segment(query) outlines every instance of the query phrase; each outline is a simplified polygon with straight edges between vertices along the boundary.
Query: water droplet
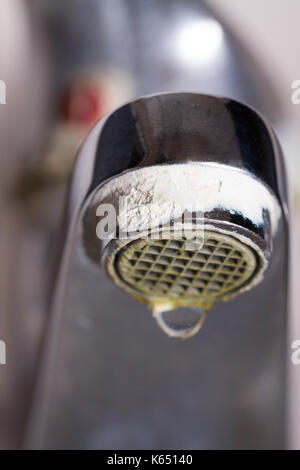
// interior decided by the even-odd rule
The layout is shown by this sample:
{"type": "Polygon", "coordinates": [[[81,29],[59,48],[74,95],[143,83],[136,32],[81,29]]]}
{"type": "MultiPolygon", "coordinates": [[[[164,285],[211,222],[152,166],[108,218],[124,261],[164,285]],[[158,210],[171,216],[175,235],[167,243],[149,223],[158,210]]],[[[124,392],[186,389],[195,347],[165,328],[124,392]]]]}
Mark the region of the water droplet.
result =
{"type": "Polygon", "coordinates": [[[153,314],[160,328],[170,337],[182,339],[188,338],[197,333],[203,324],[207,315],[207,311],[199,308],[191,307],[180,307],[172,310],[162,307],[157,307],[153,309],[153,314]]]}

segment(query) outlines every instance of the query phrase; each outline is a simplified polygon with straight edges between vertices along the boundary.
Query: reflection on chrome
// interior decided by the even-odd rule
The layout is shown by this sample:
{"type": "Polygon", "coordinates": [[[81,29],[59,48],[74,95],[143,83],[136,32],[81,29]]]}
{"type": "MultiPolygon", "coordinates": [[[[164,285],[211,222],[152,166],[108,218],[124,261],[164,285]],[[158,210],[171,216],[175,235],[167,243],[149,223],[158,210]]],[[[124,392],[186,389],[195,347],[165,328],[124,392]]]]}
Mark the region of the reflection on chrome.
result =
{"type": "Polygon", "coordinates": [[[215,19],[202,19],[194,20],[184,23],[179,32],[177,39],[177,51],[180,59],[188,65],[200,65],[208,62],[215,58],[216,55],[220,53],[223,39],[223,30],[220,24],[215,19]]]}

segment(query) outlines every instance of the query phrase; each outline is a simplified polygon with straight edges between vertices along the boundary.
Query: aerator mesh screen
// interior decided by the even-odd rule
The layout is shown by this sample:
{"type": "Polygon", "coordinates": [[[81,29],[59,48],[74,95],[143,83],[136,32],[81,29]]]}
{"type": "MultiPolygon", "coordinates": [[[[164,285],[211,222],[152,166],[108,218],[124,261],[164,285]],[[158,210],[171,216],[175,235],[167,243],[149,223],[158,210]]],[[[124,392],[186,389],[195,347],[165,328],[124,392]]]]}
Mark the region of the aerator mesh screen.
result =
{"type": "Polygon", "coordinates": [[[207,230],[204,235],[204,240],[202,244],[185,239],[139,239],[129,243],[116,257],[116,269],[120,278],[138,293],[148,298],[163,299],[169,298],[190,301],[202,299],[209,302],[214,302],[232,292],[241,289],[252,278],[257,266],[257,261],[253,250],[247,245],[233,237],[207,230]]]}

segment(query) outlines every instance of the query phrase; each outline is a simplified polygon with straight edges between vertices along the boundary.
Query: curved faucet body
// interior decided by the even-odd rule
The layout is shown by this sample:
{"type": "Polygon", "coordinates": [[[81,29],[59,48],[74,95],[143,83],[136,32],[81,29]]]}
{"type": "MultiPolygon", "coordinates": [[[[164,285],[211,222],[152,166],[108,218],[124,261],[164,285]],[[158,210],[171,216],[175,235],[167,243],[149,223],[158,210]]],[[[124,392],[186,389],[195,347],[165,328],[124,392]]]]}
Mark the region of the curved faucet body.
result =
{"type": "MultiPolygon", "coordinates": [[[[45,448],[192,448],[281,448],[285,446],[285,353],[287,306],[288,220],[285,174],[281,151],[274,133],[267,121],[249,107],[230,99],[187,93],[151,95],[136,100],[118,109],[98,123],[90,133],[80,151],[72,180],[66,217],[69,227],[64,246],[50,317],[50,322],[28,434],[28,445],[45,448]],[[279,210],[276,222],[257,194],[247,194],[250,206],[254,200],[262,214],[262,223],[240,212],[216,206],[204,213],[207,220],[250,232],[253,240],[259,239],[269,251],[269,265],[261,282],[249,291],[216,306],[199,334],[183,343],[168,338],[155,326],[146,308],[113,284],[100,265],[101,244],[96,235],[95,199],[103,185],[125,174],[132,175],[136,170],[183,165],[183,169],[192,164],[201,169],[207,167],[232,173],[240,172],[266,188],[275,200],[279,210]]],[[[245,197],[243,188],[232,198],[237,200],[245,197]]]]}

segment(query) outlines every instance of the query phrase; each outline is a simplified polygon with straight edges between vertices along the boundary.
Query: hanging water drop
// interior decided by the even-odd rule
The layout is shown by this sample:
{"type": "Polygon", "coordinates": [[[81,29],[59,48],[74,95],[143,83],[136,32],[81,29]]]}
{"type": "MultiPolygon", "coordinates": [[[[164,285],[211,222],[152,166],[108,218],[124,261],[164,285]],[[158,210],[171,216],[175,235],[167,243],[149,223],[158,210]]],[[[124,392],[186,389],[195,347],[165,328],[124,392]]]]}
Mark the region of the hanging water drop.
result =
{"type": "Polygon", "coordinates": [[[153,315],[161,329],[169,336],[175,338],[184,339],[189,338],[197,333],[203,324],[207,315],[207,311],[199,308],[181,307],[171,310],[161,307],[155,307],[153,310],[153,315]]]}

